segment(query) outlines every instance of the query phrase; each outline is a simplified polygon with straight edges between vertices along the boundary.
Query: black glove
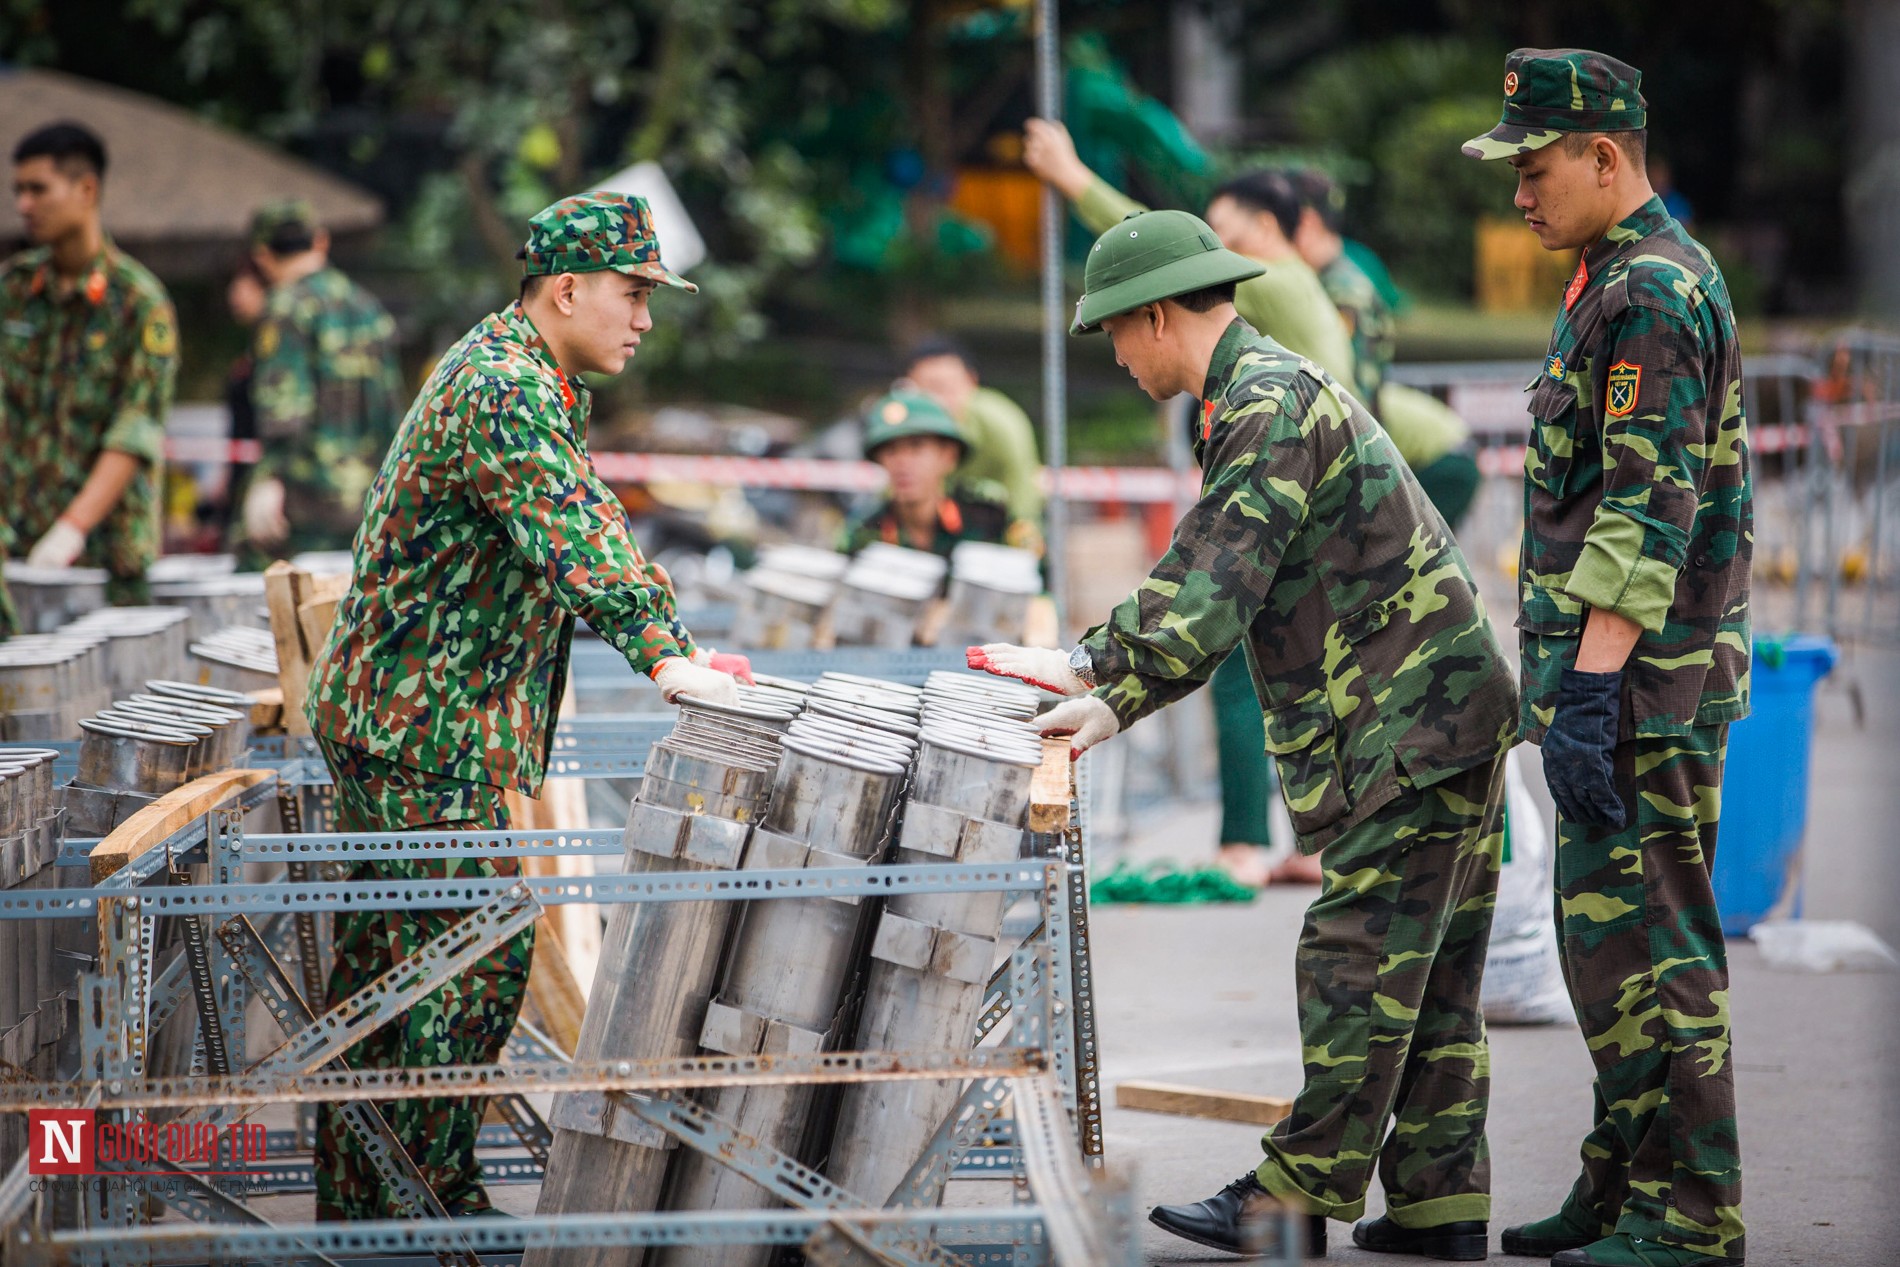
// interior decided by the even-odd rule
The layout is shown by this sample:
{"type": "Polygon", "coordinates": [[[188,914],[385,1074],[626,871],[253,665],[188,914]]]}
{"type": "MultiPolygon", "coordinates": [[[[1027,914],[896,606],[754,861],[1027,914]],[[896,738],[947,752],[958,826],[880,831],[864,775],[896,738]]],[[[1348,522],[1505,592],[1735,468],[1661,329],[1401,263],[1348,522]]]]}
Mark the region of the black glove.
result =
{"type": "Polygon", "coordinates": [[[1561,817],[1583,825],[1621,829],[1628,823],[1627,808],[1615,785],[1613,763],[1620,713],[1621,672],[1590,673],[1564,669],[1553,717],[1542,744],[1545,778],[1561,817]]]}

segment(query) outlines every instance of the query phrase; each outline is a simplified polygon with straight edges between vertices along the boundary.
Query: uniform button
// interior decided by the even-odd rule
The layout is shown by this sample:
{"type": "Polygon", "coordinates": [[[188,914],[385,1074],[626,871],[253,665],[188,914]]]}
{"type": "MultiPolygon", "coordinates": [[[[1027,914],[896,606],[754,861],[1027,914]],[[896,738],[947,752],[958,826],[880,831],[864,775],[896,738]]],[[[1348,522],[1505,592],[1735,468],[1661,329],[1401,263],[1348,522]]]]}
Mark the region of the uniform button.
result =
{"type": "Polygon", "coordinates": [[[1708,556],[1704,555],[1698,555],[1694,561],[1694,565],[1698,568],[1705,568],[1708,564],[1708,556]]]}

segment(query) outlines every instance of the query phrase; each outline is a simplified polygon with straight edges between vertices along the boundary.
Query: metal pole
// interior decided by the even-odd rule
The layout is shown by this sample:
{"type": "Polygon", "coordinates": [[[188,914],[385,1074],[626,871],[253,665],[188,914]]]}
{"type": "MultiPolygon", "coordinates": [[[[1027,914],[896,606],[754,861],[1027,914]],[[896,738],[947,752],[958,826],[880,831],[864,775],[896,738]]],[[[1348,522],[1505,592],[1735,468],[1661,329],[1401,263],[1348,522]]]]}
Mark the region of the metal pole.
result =
{"type": "MultiPolygon", "coordinates": [[[[1061,476],[1066,464],[1066,375],[1065,346],[1068,318],[1063,276],[1066,206],[1054,189],[1044,183],[1040,193],[1041,265],[1044,460],[1053,477],[1047,505],[1047,578],[1056,608],[1059,631],[1065,615],[1067,507],[1061,476]]],[[[1055,122],[1061,118],[1061,89],[1056,0],[1038,0],[1035,44],[1038,112],[1044,118],[1055,122]]]]}

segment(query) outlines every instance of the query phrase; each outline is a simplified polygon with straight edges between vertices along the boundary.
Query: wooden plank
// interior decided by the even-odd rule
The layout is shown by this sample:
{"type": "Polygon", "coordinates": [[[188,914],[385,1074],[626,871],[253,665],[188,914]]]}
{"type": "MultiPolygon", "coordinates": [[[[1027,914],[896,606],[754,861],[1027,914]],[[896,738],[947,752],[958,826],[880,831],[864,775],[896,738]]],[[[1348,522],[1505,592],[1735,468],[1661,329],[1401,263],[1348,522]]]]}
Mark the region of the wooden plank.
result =
{"type": "Polygon", "coordinates": [[[206,775],[169,792],[131,816],[95,845],[89,855],[91,879],[95,885],[200,817],[253,786],[274,776],[269,770],[231,770],[206,775]]]}
{"type": "Polygon", "coordinates": [[[1072,767],[1069,738],[1064,735],[1042,739],[1042,761],[1032,779],[1029,830],[1035,833],[1052,833],[1064,831],[1069,827],[1072,793],[1072,767]]]}
{"type": "Polygon", "coordinates": [[[1061,646],[1059,623],[1053,599],[1047,595],[1036,595],[1031,598],[1026,612],[1023,633],[1023,646],[1043,648],[1057,648],[1061,646]]]}
{"type": "Polygon", "coordinates": [[[557,930],[544,915],[537,923],[528,984],[529,999],[542,1019],[544,1032],[570,1055],[577,1051],[586,1001],[571,970],[557,930]]]}
{"type": "Polygon", "coordinates": [[[279,560],[265,570],[265,595],[278,662],[283,707],[282,724],[287,735],[303,735],[311,733],[304,715],[304,701],[309,673],[309,660],[305,649],[299,613],[310,579],[308,573],[279,560]]]}
{"type": "Polygon", "coordinates": [[[1247,1093],[1190,1087],[1147,1081],[1135,1080],[1118,1083],[1115,1088],[1115,1106],[1122,1108],[1267,1126],[1275,1124],[1291,1113],[1291,1099],[1247,1093]]]}
{"type": "Polygon", "coordinates": [[[307,599],[298,606],[298,624],[303,647],[307,681],[309,666],[314,666],[322,652],[331,629],[335,622],[340,599],[307,599]]]}
{"type": "MultiPolygon", "coordinates": [[[[308,575],[301,597],[302,603],[339,603],[348,592],[352,578],[349,573],[338,574],[308,575]]],[[[306,648],[315,651],[314,645],[306,648]]]]}
{"type": "Polygon", "coordinates": [[[280,728],[283,705],[282,688],[266,688],[249,692],[253,701],[250,711],[250,719],[253,732],[274,731],[280,728]]]}

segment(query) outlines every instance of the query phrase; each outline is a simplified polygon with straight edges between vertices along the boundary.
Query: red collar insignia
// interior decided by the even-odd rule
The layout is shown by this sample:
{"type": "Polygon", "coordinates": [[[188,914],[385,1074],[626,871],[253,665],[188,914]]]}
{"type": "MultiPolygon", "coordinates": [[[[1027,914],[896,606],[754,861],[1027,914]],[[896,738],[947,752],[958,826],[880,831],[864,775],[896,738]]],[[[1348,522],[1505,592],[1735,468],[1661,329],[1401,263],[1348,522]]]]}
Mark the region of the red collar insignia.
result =
{"type": "Polygon", "coordinates": [[[572,410],[576,403],[576,397],[564,372],[557,367],[555,373],[560,384],[566,409],[572,410]]]}
{"type": "Polygon", "coordinates": [[[102,269],[95,269],[88,277],[84,288],[86,299],[95,306],[103,302],[107,291],[107,279],[102,269]]]}
{"type": "Polygon", "coordinates": [[[1567,312],[1573,307],[1588,283],[1587,261],[1580,258],[1577,270],[1564,292],[1564,307],[1567,312]]]}
{"type": "Polygon", "coordinates": [[[1211,436],[1211,428],[1213,415],[1219,400],[1215,398],[1204,401],[1203,410],[1203,422],[1201,438],[1205,443],[1211,436]]]}
{"type": "Polygon", "coordinates": [[[943,528],[952,535],[959,533],[963,530],[963,518],[960,508],[952,498],[945,498],[940,506],[939,517],[943,528]]]}

